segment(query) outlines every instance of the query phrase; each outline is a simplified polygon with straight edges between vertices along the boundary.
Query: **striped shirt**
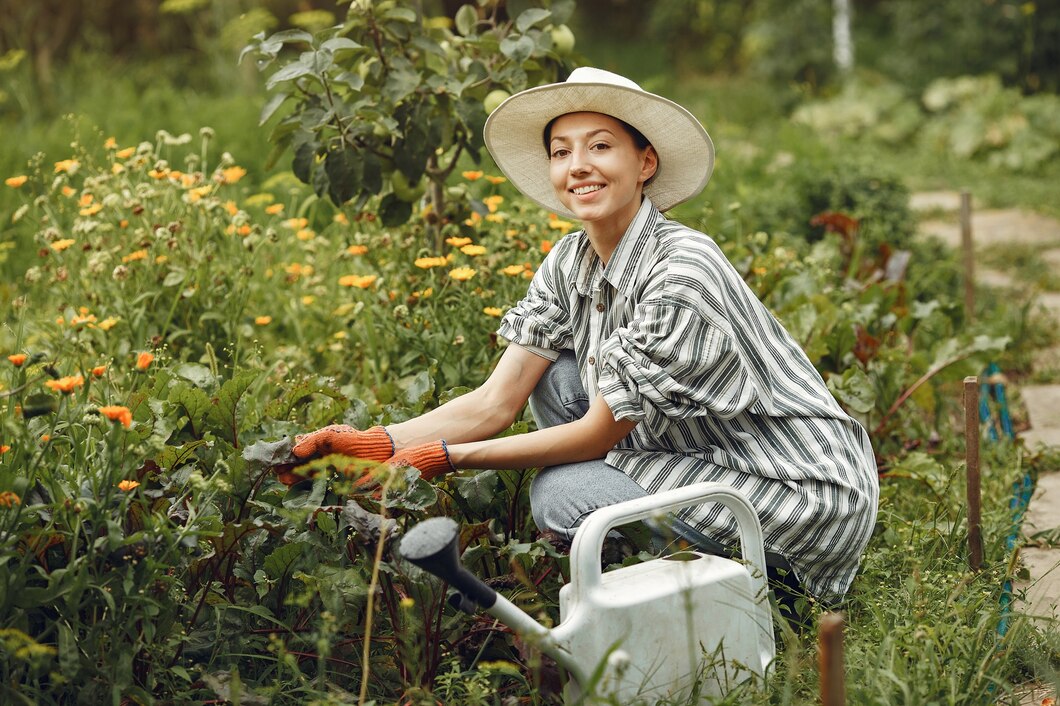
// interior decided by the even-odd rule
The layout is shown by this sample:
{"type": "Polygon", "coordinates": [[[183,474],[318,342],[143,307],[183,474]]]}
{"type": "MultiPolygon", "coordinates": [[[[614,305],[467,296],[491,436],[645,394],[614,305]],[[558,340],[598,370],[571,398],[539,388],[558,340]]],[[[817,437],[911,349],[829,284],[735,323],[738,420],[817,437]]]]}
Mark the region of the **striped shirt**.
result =
{"type": "MultiPolygon", "coordinates": [[[[758,512],[767,551],[785,556],[804,588],[821,599],[836,600],[848,591],[875,523],[879,489],[874,456],[865,430],[841,409],[798,344],[761,303],[710,237],[664,217],[646,198],[605,268],[583,231],[568,234],[548,253],[523,300],[505,314],[497,333],[509,341],[554,359],[561,350],[573,349],[590,400],[601,393],[615,418],[639,421],[634,429],[605,459],[651,493],[703,481],[721,482],[741,490],[758,512]]],[[[718,504],[683,509],[680,518],[722,543],[737,543],[735,519],[718,504]]]]}

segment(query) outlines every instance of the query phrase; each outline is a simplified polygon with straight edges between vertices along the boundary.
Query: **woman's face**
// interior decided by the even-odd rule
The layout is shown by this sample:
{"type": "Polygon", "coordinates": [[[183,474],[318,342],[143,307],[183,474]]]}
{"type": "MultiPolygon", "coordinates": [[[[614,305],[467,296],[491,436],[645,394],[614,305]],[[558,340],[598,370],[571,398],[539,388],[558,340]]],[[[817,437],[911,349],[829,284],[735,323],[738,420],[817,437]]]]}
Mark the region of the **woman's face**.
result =
{"type": "Polygon", "coordinates": [[[617,229],[620,237],[639,209],[644,182],[655,173],[658,163],[654,148],[637,149],[632,136],[618,119],[599,113],[579,112],[564,115],[554,121],[549,139],[550,179],[559,199],[591,232],[593,228],[617,229]]]}

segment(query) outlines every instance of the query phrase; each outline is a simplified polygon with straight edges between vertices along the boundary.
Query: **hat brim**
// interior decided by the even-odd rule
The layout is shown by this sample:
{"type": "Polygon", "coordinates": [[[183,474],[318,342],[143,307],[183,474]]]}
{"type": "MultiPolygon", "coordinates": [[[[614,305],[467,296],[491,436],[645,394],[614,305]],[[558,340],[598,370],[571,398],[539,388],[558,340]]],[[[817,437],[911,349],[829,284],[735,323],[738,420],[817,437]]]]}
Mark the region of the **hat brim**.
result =
{"type": "Polygon", "coordinates": [[[647,138],[659,155],[659,167],[653,179],[644,187],[644,193],[662,212],[693,197],[703,189],[709,180],[714,167],[714,146],[707,132],[696,118],[683,107],[665,98],[645,91],[608,83],[564,82],[528,89],[508,98],[490,114],[484,128],[484,142],[503,174],[526,196],[546,209],[565,217],[576,218],[559,200],[549,178],[549,160],[543,141],[543,133],[547,124],[556,117],[573,112],[597,112],[617,118],[636,128],[647,138]]]}

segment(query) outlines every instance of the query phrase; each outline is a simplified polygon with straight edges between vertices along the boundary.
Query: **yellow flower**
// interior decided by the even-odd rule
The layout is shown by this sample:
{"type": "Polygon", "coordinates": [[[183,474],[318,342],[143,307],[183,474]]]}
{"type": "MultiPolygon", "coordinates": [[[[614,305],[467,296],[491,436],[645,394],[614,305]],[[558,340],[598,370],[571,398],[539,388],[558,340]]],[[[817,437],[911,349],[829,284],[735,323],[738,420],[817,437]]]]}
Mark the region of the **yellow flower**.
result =
{"type": "Polygon", "coordinates": [[[133,252],[129,254],[122,257],[122,262],[127,263],[133,261],[142,260],[146,259],[148,253],[146,249],[142,249],[133,252]]]}
{"type": "Polygon", "coordinates": [[[482,221],[482,216],[477,212],[472,212],[469,218],[465,219],[464,225],[471,226],[475,226],[482,221]]]}
{"type": "Polygon", "coordinates": [[[148,175],[157,180],[161,180],[167,178],[171,172],[168,169],[160,170],[155,169],[151,169],[148,173],[148,175]]]}
{"type": "Polygon", "coordinates": [[[272,322],[272,317],[267,315],[257,316],[254,320],[255,324],[259,326],[266,326],[272,322]]]}
{"type": "Polygon", "coordinates": [[[486,247],[479,245],[466,245],[460,248],[461,252],[469,256],[476,256],[481,255],[486,253],[486,247]]]}
{"type": "Polygon", "coordinates": [[[106,138],[103,147],[108,150],[115,149],[117,146],[117,140],[113,136],[106,138]]]}
{"type": "Polygon", "coordinates": [[[495,213],[500,205],[504,201],[504,197],[499,195],[493,195],[484,198],[483,201],[487,206],[490,213],[495,213]]]}
{"type": "Polygon", "coordinates": [[[102,210],[103,206],[101,203],[96,203],[84,208],[80,209],[79,214],[82,216],[91,216],[97,213],[102,210]]]}
{"type": "Polygon", "coordinates": [[[76,193],[76,189],[68,185],[63,185],[61,189],[62,194],[67,197],[71,197],[76,193]]]}
{"type": "Polygon", "coordinates": [[[506,177],[500,176],[486,176],[487,181],[494,185],[498,185],[503,183],[507,181],[506,177]]]}
{"type": "Polygon", "coordinates": [[[369,288],[377,279],[376,275],[347,275],[339,278],[339,283],[341,286],[365,289],[369,288]]]}
{"type": "Polygon", "coordinates": [[[112,174],[116,175],[121,173],[125,170],[124,166],[119,163],[113,163],[111,166],[111,170],[112,174]]]}
{"type": "Polygon", "coordinates": [[[293,230],[305,229],[308,225],[308,219],[304,218],[291,218],[282,222],[282,225],[293,230]]]}
{"type": "Polygon", "coordinates": [[[139,481],[127,480],[123,480],[116,485],[121,491],[126,492],[132,491],[140,485],[139,481]]]}
{"type": "Polygon", "coordinates": [[[20,187],[27,182],[29,176],[23,175],[6,178],[4,183],[11,188],[16,188],[20,187]]]}
{"type": "Polygon", "coordinates": [[[484,172],[480,171],[462,171],[462,176],[469,181],[476,181],[484,176],[484,172]]]}
{"type": "Polygon", "coordinates": [[[306,306],[312,305],[315,301],[315,296],[311,295],[304,295],[301,299],[302,304],[306,306]]]}
{"type": "Polygon", "coordinates": [[[358,244],[353,244],[346,248],[346,253],[356,256],[366,254],[368,251],[368,247],[364,245],[358,244]]]}
{"type": "Polygon", "coordinates": [[[459,267],[449,271],[449,276],[453,279],[459,281],[467,281],[477,274],[475,269],[468,267],[459,267]]]}
{"type": "Polygon", "coordinates": [[[75,173],[80,165],[79,161],[72,159],[67,159],[55,163],[54,167],[54,171],[56,174],[64,172],[72,174],[75,173]]]}
{"type": "Polygon", "coordinates": [[[137,357],[135,368],[140,371],[145,371],[151,364],[154,361],[155,357],[151,352],[140,352],[137,357]]]}
{"type": "Polygon", "coordinates": [[[54,241],[50,245],[51,249],[56,252],[60,252],[68,248],[76,242],[74,239],[62,239],[54,241]]]}
{"type": "Polygon", "coordinates": [[[96,318],[95,315],[89,314],[82,314],[73,316],[70,321],[70,325],[74,326],[85,323],[92,324],[96,322],[96,318]]]}
{"type": "Polygon", "coordinates": [[[553,214],[550,214],[548,226],[551,229],[561,231],[562,234],[567,234],[573,227],[572,223],[561,220],[553,214]]]}
{"type": "Polygon", "coordinates": [[[503,311],[500,307],[485,307],[482,312],[491,317],[499,317],[502,315],[503,311]]]}
{"type": "Polygon", "coordinates": [[[305,229],[303,228],[296,233],[296,237],[303,242],[311,240],[315,237],[316,233],[311,229],[305,229]]]}
{"type": "Polygon", "coordinates": [[[224,183],[231,184],[238,182],[241,178],[247,174],[247,171],[243,168],[239,166],[234,166],[223,169],[221,174],[224,183]]]}
{"type": "Polygon", "coordinates": [[[333,338],[340,340],[343,340],[349,337],[346,331],[338,331],[333,334],[333,338]]]}
{"type": "Polygon", "coordinates": [[[231,216],[235,216],[238,212],[238,208],[237,204],[233,201],[229,200],[224,203],[223,206],[226,212],[231,216]]]}
{"type": "Polygon", "coordinates": [[[460,248],[464,246],[472,243],[472,239],[468,237],[459,237],[453,236],[446,239],[446,243],[454,247],[460,248]]]}
{"type": "Polygon", "coordinates": [[[333,217],[333,221],[342,225],[349,225],[349,220],[345,213],[336,213],[333,217]]]}
{"type": "Polygon", "coordinates": [[[415,605],[415,600],[409,596],[404,596],[399,602],[400,607],[404,609],[412,609],[415,605]]]}
{"type": "Polygon", "coordinates": [[[423,257],[415,259],[414,264],[417,268],[424,269],[429,269],[446,265],[448,261],[445,257],[423,257]]]}
{"type": "Polygon", "coordinates": [[[75,376],[65,376],[58,379],[45,381],[45,386],[54,391],[61,392],[65,394],[70,394],[76,389],[84,385],[84,378],[80,375],[75,376]]]}
{"type": "Polygon", "coordinates": [[[132,156],[135,152],[135,147],[127,147],[116,152],[115,157],[119,159],[127,159],[132,156]]]}
{"type": "Polygon", "coordinates": [[[189,190],[188,194],[190,203],[196,203],[211,192],[213,189],[213,184],[207,184],[200,187],[197,187],[189,190]]]}
{"type": "Polygon", "coordinates": [[[501,213],[491,213],[485,216],[485,221],[493,223],[500,223],[505,222],[506,218],[505,214],[501,213]]]}
{"type": "Polygon", "coordinates": [[[104,331],[108,331],[116,325],[120,319],[113,317],[108,317],[101,321],[98,325],[99,328],[104,331]]]}
{"type": "Polygon", "coordinates": [[[111,421],[119,422],[126,428],[130,428],[132,420],[131,411],[126,406],[111,405],[113,406],[102,406],[98,408],[99,413],[111,421]]]}
{"type": "Polygon", "coordinates": [[[517,276],[521,274],[525,269],[523,265],[514,264],[506,267],[501,270],[502,273],[509,276],[517,276]]]}
{"type": "Polygon", "coordinates": [[[269,204],[265,209],[265,212],[270,215],[274,215],[281,214],[284,210],[284,205],[281,203],[269,204]]]}

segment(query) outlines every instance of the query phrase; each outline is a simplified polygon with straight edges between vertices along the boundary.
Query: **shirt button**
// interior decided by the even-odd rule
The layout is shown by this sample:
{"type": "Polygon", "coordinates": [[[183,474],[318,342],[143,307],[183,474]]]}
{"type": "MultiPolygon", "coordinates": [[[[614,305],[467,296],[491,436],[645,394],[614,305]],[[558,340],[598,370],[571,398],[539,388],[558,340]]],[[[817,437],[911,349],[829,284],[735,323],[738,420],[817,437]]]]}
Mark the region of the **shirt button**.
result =
{"type": "Polygon", "coordinates": [[[605,311],[605,305],[602,303],[598,303],[596,306],[596,310],[601,313],[605,311]]]}
{"type": "Polygon", "coordinates": [[[594,365],[595,363],[595,357],[593,356],[589,356],[588,361],[587,361],[589,365],[594,365]]]}

